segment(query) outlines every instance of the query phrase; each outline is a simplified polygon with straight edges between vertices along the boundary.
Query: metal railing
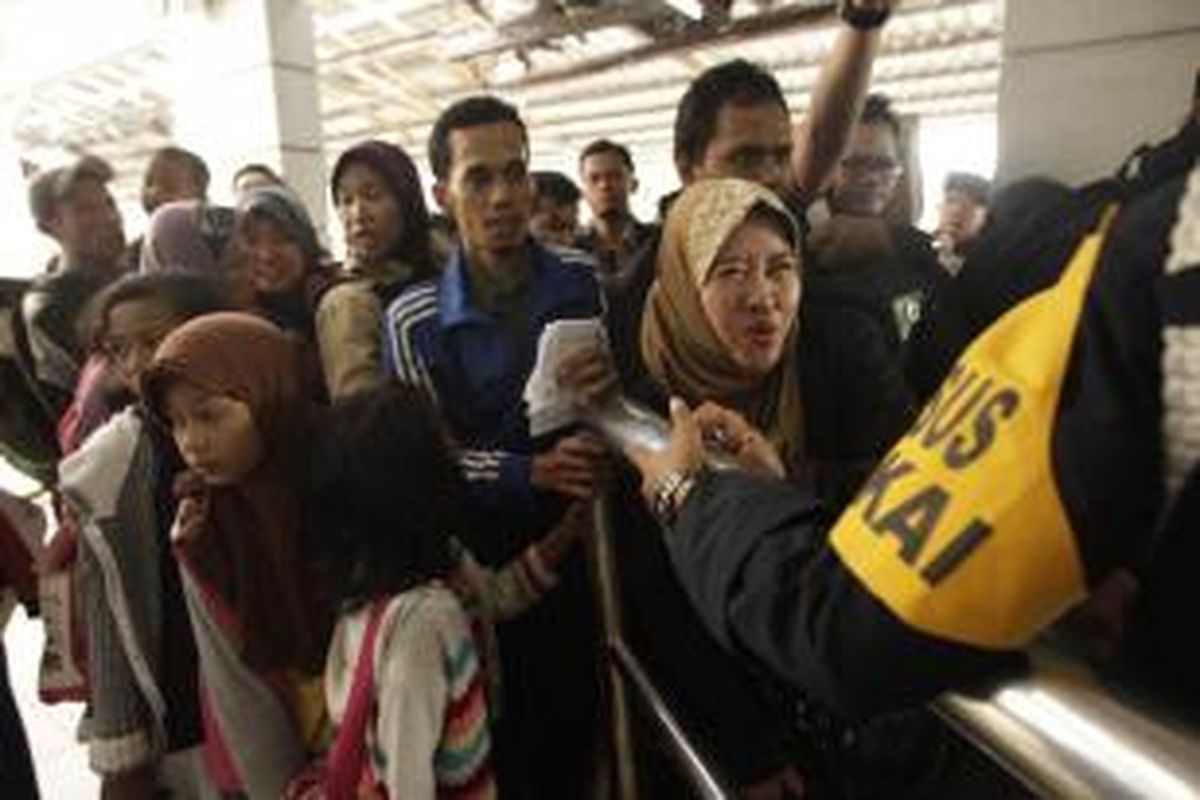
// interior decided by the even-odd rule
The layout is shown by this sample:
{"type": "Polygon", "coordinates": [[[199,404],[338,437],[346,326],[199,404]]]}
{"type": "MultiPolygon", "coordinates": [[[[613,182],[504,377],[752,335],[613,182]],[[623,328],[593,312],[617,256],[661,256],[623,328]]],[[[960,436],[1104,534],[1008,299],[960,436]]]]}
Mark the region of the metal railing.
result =
{"type": "Polygon", "coordinates": [[[700,754],[684,729],[634,655],[620,639],[609,642],[609,653],[622,675],[633,688],[659,729],[678,768],[702,800],[725,800],[731,796],[724,787],[722,780],[700,754]]]}
{"type": "Polygon", "coordinates": [[[614,550],[609,499],[602,498],[596,501],[594,523],[597,535],[590,538],[589,552],[593,581],[606,643],[606,660],[610,740],[608,744],[612,764],[611,777],[615,790],[611,795],[622,800],[638,800],[638,791],[629,700],[630,693],[635,696],[654,725],[679,771],[702,800],[725,800],[733,795],[726,791],[724,782],[703,758],[668,704],[624,639],[617,561],[614,550]]]}
{"type": "MultiPolygon", "coordinates": [[[[1023,784],[1042,796],[1119,800],[1141,798],[1160,800],[1200,800],[1200,734],[1116,694],[1098,682],[1088,669],[1046,650],[1030,653],[1032,669],[1025,677],[1003,683],[978,698],[950,692],[932,704],[937,714],[1023,784]]],[[[664,446],[669,429],[664,419],[620,397],[602,409],[589,412],[589,422],[614,444],[624,447],[634,443],[657,450],[664,446]]],[[[695,752],[628,651],[619,643],[613,648],[620,666],[640,693],[667,715],[659,718],[677,751],[679,762],[702,792],[712,772],[695,752]]],[[[721,792],[720,784],[713,778],[714,791],[721,792]]],[[[723,797],[719,792],[704,797],[723,797]]]]}

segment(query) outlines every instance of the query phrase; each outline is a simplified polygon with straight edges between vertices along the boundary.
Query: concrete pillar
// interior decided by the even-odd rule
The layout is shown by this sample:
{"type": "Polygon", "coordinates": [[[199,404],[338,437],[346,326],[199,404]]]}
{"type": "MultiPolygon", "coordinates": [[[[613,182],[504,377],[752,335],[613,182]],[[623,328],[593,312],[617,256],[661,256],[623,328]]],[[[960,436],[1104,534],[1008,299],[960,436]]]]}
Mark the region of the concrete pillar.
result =
{"type": "Polygon", "coordinates": [[[999,106],[999,178],[1006,180],[1042,173],[1074,184],[1111,173],[1138,144],[1164,138],[1177,128],[1190,109],[1193,82],[1200,65],[1200,0],[1007,0],[999,106]]]}
{"type": "Polygon", "coordinates": [[[172,96],[172,135],[176,142],[205,156],[213,175],[212,198],[219,203],[231,201],[230,179],[239,166],[256,161],[275,167],[306,203],[319,230],[324,233],[327,197],[312,20],[308,4],[300,0],[211,0],[205,3],[189,3],[171,18],[170,52],[174,74],[172,96]]]}

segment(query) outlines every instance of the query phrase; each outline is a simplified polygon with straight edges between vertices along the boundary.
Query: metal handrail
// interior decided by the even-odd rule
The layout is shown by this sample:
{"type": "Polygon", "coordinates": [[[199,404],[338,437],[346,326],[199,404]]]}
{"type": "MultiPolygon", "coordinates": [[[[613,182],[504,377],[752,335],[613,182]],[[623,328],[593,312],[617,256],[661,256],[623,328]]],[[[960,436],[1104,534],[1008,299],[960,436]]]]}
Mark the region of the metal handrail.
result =
{"type": "Polygon", "coordinates": [[[1200,797],[1200,740],[1196,733],[1114,694],[1087,669],[1045,649],[1031,654],[1033,668],[1028,676],[1004,683],[978,699],[950,692],[933,703],[938,715],[1021,782],[1041,796],[1083,798],[1153,798],[1157,800],[1193,800],[1200,797]]]}
{"type": "Polygon", "coordinates": [[[670,751],[679,767],[703,800],[725,800],[733,796],[724,789],[723,782],[695,748],[681,725],[647,674],[628,647],[618,639],[609,642],[608,649],[614,661],[644,703],[666,738],[670,751]]]}
{"type": "Polygon", "coordinates": [[[593,519],[597,535],[590,538],[589,559],[592,569],[593,586],[606,642],[605,670],[608,678],[611,753],[616,796],[623,800],[637,800],[638,792],[626,686],[639,698],[662,735],[667,748],[683,775],[703,800],[724,800],[732,795],[726,792],[714,768],[707,764],[643,667],[625,642],[618,577],[619,569],[613,545],[614,537],[608,498],[598,498],[593,519]]]}
{"type": "MultiPolygon", "coordinates": [[[[1141,798],[1160,800],[1200,800],[1200,734],[1115,694],[1085,668],[1051,652],[1037,650],[1031,654],[1031,669],[1025,677],[1005,682],[979,698],[950,692],[933,703],[935,712],[1022,783],[1043,796],[1117,800],[1141,798]]],[[[588,413],[588,422],[620,448],[634,443],[655,450],[663,448],[670,430],[664,419],[622,397],[588,413]]]]}
{"type": "MultiPolygon", "coordinates": [[[[589,537],[587,550],[599,620],[603,629],[605,641],[620,641],[623,637],[623,626],[617,564],[613,543],[610,507],[608,498],[600,497],[595,502],[593,519],[596,535],[589,537]]],[[[613,795],[621,800],[639,800],[632,733],[626,688],[619,668],[612,658],[606,658],[603,665],[607,684],[609,730],[608,751],[612,767],[613,795]]]]}

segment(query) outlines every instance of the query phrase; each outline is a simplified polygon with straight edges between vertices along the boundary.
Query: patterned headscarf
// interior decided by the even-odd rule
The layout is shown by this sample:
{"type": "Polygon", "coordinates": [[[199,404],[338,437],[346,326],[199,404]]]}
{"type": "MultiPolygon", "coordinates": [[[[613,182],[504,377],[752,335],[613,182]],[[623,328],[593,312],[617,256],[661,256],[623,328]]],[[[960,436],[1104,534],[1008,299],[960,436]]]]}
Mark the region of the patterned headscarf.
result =
{"type": "Polygon", "coordinates": [[[641,340],[643,358],[650,374],[666,392],[683,397],[690,405],[710,400],[739,411],[780,449],[786,463],[793,463],[803,455],[803,413],[796,364],[797,323],[793,323],[780,363],[766,378],[748,374],[737,364],[717,336],[703,309],[700,294],[721,248],[740,225],[753,213],[764,211],[776,217],[794,248],[799,246],[800,237],[798,225],[777,196],[763,186],[736,178],[697,182],[685,190],[674,203],[666,221],[657,259],[657,275],[649,293],[642,319],[641,340]]]}

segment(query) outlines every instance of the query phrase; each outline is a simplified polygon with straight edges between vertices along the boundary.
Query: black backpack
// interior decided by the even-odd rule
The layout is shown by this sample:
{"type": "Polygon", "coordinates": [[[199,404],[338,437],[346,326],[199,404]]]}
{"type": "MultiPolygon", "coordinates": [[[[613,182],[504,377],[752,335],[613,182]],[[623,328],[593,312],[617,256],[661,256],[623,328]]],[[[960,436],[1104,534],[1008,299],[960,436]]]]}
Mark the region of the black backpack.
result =
{"type": "Polygon", "coordinates": [[[0,455],[16,468],[44,485],[53,483],[59,452],[56,436],[56,415],[39,388],[34,376],[32,359],[21,307],[22,299],[30,286],[30,281],[0,278],[0,455]]]}

